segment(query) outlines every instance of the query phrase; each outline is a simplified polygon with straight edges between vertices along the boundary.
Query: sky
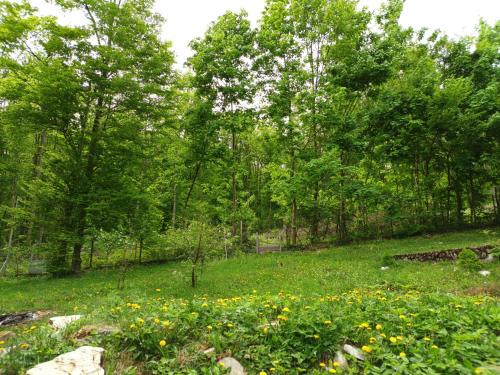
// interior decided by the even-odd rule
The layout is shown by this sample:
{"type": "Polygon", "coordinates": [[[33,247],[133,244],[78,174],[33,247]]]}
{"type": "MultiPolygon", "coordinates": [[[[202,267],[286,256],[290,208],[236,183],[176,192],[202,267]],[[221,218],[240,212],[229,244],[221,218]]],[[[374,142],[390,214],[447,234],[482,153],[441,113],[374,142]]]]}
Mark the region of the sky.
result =
{"type": "MultiPolygon", "coordinates": [[[[202,36],[212,21],[228,10],[237,11],[245,8],[252,22],[255,26],[265,5],[265,0],[156,0],[155,11],[161,14],[167,21],[163,29],[162,38],[171,41],[176,55],[177,67],[181,68],[186,59],[192,53],[188,45],[192,39],[202,36]]],[[[491,25],[500,19],[500,0],[406,0],[405,7],[401,19],[402,26],[411,26],[417,29],[426,27],[432,30],[439,29],[453,37],[458,37],[472,34],[481,17],[491,25]]],[[[32,4],[38,8],[43,15],[57,15],[64,24],[78,24],[83,22],[80,14],[63,14],[53,5],[47,4],[45,0],[29,0],[32,4]]],[[[360,0],[360,4],[373,10],[379,7],[383,0],[360,0]]]]}

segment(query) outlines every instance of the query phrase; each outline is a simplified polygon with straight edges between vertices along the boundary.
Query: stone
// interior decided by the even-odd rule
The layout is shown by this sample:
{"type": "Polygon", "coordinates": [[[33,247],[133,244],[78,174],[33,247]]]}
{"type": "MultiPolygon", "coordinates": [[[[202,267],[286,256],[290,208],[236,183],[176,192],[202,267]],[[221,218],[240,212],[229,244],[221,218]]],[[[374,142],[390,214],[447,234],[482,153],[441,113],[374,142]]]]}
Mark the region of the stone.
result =
{"type": "Polygon", "coordinates": [[[479,274],[485,277],[489,276],[491,273],[490,271],[486,270],[483,270],[479,271],[479,274]]]}
{"type": "Polygon", "coordinates": [[[345,369],[349,368],[348,367],[348,363],[347,360],[343,354],[341,350],[337,351],[334,358],[334,362],[336,362],[338,363],[340,368],[345,369]]]}
{"type": "Polygon", "coordinates": [[[384,266],[379,269],[383,271],[390,269],[389,268],[388,266],[384,266]]]}
{"type": "Polygon", "coordinates": [[[42,363],[29,370],[25,375],[104,375],[105,373],[102,364],[104,349],[99,347],[83,346],[74,351],[63,354],[50,361],[42,363]]]}
{"type": "Polygon", "coordinates": [[[235,359],[231,357],[226,357],[219,360],[220,365],[221,363],[226,368],[230,368],[230,370],[229,375],[246,375],[246,373],[242,365],[235,359]]]}
{"type": "Polygon", "coordinates": [[[71,315],[69,316],[61,316],[53,317],[49,319],[49,323],[54,329],[59,330],[63,329],[64,328],[69,324],[73,322],[82,318],[82,315],[71,315]]]}
{"type": "Polygon", "coordinates": [[[44,317],[50,313],[47,311],[38,311],[34,312],[29,312],[17,313],[5,315],[0,316],[0,326],[15,325],[32,321],[38,320],[44,317]]]}
{"type": "Polygon", "coordinates": [[[365,358],[365,357],[360,349],[348,344],[345,344],[343,347],[344,352],[360,360],[364,360],[365,358]]]}
{"type": "Polygon", "coordinates": [[[215,354],[215,348],[211,347],[213,348],[209,348],[203,351],[203,353],[207,356],[211,356],[215,354]]]}
{"type": "Polygon", "coordinates": [[[79,329],[77,333],[76,334],[76,338],[81,339],[85,338],[92,335],[105,336],[114,334],[120,332],[119,328],[112,326],[102,325],[104,326],[92,325],[86,325],[79,329]]]}
{"type": "Polygon", "coordinates": [[[488,254],[488,255],[483,261],[487,263],[493,263],[495,260],[495,256],[492,254],[488,254]]]}

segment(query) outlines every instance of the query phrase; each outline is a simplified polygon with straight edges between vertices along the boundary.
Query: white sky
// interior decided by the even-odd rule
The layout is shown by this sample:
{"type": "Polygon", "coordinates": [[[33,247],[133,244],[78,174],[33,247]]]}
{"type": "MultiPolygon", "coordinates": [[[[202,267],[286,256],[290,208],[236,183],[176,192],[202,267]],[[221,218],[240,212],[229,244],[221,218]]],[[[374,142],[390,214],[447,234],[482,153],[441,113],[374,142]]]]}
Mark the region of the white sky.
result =
{"type": "MultiPolygon", "coordinates": [[[[183,63],[191,53],[188,43],[193,39],[203,35],[210,23],[227,10],[238,11],[245,8],[255,26],[265,5],[265,0],[156,0],[155,10],[168,20],[163,30],[162,37],[173,42],[178,67],[182,67],[183,63]]],[[[439,29],[454,37],[472,34],[481,17],[490,24],[494,24],[500,17],[500,0],[406,0],[404,11],[400,22],[405,26],[411,26],[418,29],[424,27],[431,29],[439,29]]],[[[61,21],[68,24],[82,23],[78,14],[61,14],[55,6],[48,4],[43,0],[29,0],[33,5],[39,8],[42,14],[49,14],[61,16],[61,21]]],[[[377,9],[383,0],[360,0],[361,5],[365,5],[372,9],[377,9]]]]}

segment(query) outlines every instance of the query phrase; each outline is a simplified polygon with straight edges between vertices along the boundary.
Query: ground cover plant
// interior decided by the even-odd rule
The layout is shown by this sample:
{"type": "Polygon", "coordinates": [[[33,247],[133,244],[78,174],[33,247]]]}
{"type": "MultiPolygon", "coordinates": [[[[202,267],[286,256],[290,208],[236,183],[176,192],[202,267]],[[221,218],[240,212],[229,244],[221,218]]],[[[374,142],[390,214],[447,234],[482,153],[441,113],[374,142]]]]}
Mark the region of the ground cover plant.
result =
{"type": "MultiPolygon", "coordinates": [[[[274,295],[254,291],[250,295],[216,299],[201,297],[190,300],[165,298],[158,290],[158,297],[128,301],[118,300],[112,305],[95,311],[87,320],[117,325],[122,330],[109,336],[91,336],[87,342],[108,348],[107,363],[109,373],[192,374],[223,374],[227,371],[216,362],[218,358],[230,355],[238,359],[251,374],[389,373],[410,374],[429,374],[433,373],[460,374],[482,373],[500,360],[497,335],[500,319],[497,301],[490,297],[458,297],[449,295],[425,294],[410,290],[389,291],[378,289],[365,289],[334,295],[306,297],[282,293],[274,295]],[[361,349],[367,359],[363,361],[348,356],[349,368],[344,370],[334,358],[335,353],[345,342],[361,349]]],[[[52,358],[59,351],[82,345],[75,339],[77,330],[86,322],[82,322],[70,329],[59,338],[46,327],[33,325],[15,340],[20,349],[0,360],[6,374],[15,373],[35,363],[52,358]]]]}
{"type": "Polygon", "coordinates": [[[397,266],[387,271],[380,270],[384,256],[391,255],[490,244],[500,247],[500,229],[487,229],[428,236],[421,236],[402,239],[369,241],[317,251],[299,252],[286,252],[261,255],[251,254],[208,262],[204,268],[198,288],[191,288],[191,261],[131,268],[125,280],[125,289],[121,292],[117,291],[120,270],[110,269],[88,272],[76,277],[55,278],[47,277],[0,278],[0,289],[2,297],[0,304],[0,313],[15,312],[26,310],[51,310],[60,314],[91,311],[95,306],[106,304],[110,297],[116,295],[128,298],[152,297],[156,295],[155,289],[159,288],[169,297],[190,298],[196,295],[207,294],[215,298],[249,293],[254,289],[274,293],[284,290],[291,293],[308,295],[315,294],[342,293],[356,288],[384,284],[391,286],[401,285],[424,291],[463,292],[476,287],[495,290],[498,283],[498,263],[482,264],[485,268],[495,270],[489,278],[484,278],[476,272],[461,268],[454,262],[425,263],[417,262],[397,262],[397,266]]]}
{"type": "Polygon", "coordinates": [[[288,374],[301,373],[399,373],[403,374],[434,373],[488,373],[488,367],[498,362],[498,332],[500,313],[498,302],[499,263],[480,264],[493,273],[486,278],[456,262],[423,263],[419,262],[395,262],[385,272],[379,268],[388,255],[485,244],[499,245],[499,230],[491,229],[396,240],[374,241],[312,252],[288,252],[260,255],[249,255],[207,263],[197,288],[190,287],[191,263],[136,267],[131,270],[123,290],[116,289],[120,272],[112,270],[95,271],[78,277],[25,279],[0,281],[2,293],[1,313],[30,309],[37,310],[50,309],[52,314],[82,313],[85,317],[58,335],[43,321],[12,329],[18,336],[2,343],[3,347],[17,346],[0,363],[6,374],[18,374],[30,366],[87,343],[106,347],[106,365],[109,373],[124,374],[221,374],[226,371],[216,361],[227,354],[239,359],[251,374],[263,372],[288,374]],[[366,362],[349,358],[349,371],[334,365],[334,354],[345,342],[364,349],[366,362]],[[119,328],[119,333],[104,336],[97,334],[82,339],[78,333],[81,327],[90,327],[93,331],[104,325],[119,328]],[[204,351],[211,348],[215,351],[207,356],[204,351]]]}

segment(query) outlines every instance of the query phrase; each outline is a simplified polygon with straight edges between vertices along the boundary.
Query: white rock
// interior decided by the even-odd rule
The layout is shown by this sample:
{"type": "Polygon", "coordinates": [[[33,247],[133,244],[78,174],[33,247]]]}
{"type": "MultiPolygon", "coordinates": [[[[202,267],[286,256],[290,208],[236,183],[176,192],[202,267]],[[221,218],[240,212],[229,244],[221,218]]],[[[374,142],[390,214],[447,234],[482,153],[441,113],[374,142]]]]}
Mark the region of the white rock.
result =
{"type": "Polygon", "coordinates": [[[490,271],[486,270],[483,270],[479,271],[479,274],[486,277],[490,275],[491,273],[490,271]]]}
{"type": "Polygon", "coordinates": [[[334,358],[334,362],[338,362],[340,368],[346,369],[348,368],[348,364],[347,360],[341,351],[337,351],[334,358]]]}
{"type": "Polygon", "coordinates": [[[390,268],[388,266],[384,266],[380,268],[382,271],[388,270],[390,268]]]}
{"type": "Polygon", "coordinates": [[[360,360],[364,360],[365,358],[365,357],[360,349],[357,348],[348,344],[346,344],[343,346],[343,350],[348,354],[360,360]]]}
{"type": "Polygon", "coordinates": [[[203,351],[204,354],[208,356],[214,355],[215,353],[215,348],[212,347],[212,348],[207,349],[203,351]]]}
{"type": "Polygon", "coordinates": [[[218,362],[224,364],[225,369],[226,368],[230,368],[231,370],[229,374],[230,375],[246,375],[246,373],[242,365],[235,359],[231,357],[226,357],[222,359],[218,362]]]}
{"type": "Polygon", "coordinates": [[[101,366],[104,349],[99,347],[83,346],[74,351],[63,354],[50,361],[38,365],[28,371],[25,375],[105,375],[104,369],[101,366]]]}
{"type": "Polygon", "coordinates": [[[493,254],[488,254],[488,255],[483,261],[487,263],[491,263],[495,261],[495,256],[494,258],[493,254]]]}
{"type": "Polygon", "coordinates": [[[69,324],[74,321],[78,320],[82,318],[82,315],[72,315],[68,316],[63,316],[53,317],[49,319],[49,324],[54,328],[57,330],[63,329],[64,328],[69,324]]]}

